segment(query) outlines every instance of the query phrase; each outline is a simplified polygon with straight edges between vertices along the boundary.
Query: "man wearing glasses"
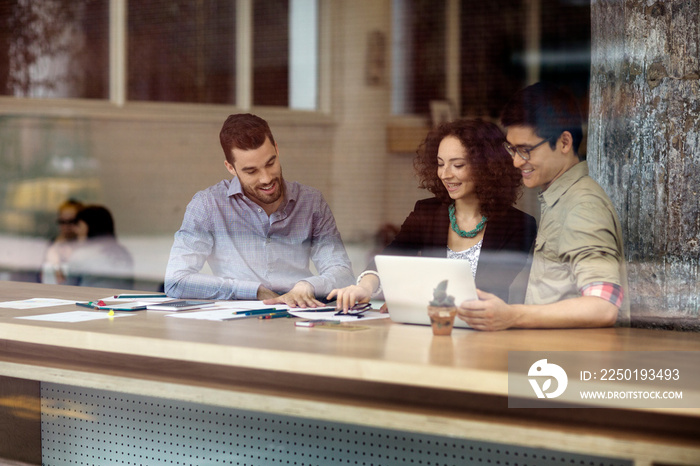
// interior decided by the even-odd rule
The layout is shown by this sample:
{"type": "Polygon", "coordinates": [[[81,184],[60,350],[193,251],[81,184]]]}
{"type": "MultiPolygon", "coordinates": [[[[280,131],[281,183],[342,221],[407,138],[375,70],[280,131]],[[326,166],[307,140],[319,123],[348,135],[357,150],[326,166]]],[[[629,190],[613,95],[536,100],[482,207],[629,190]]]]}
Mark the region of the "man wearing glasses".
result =
{"type": "Polygon", "coordinates": [[[220,142],[225,155],[225,166],[232,177],[195,194],[187,208],[181,228],[175,235],[165,278],[165,290],[168,296],[179,298],[264,300],[268,304],[286,304],[293,307],[315,307],[323,304],[315,297],[324,297],[334,288],[346,286],[354,281],[354,275],[331,210],[318,190],[283,179],[278,147],[265,120],[249,113],[228,116],[220,132],[220,142]],[[209,262],[213,275],[200,273],[205,262],[209,262]],[[319,274],[315,276],[309,268],[311,261],[319,274]]]}
{"type": "Polygon", "coordinates": [[[496,330],[511,328],[603,327],[627,322],[629,315],[629,300],[627,295],[627,278],[620,223],[613,205],[604,191],[588,174],[587,162],[579,160],[578,152],[583,136],[580,112],[574,97],[564,90],[539,82],[518,92],[505,107],[501,116],[502,125],[506,128],[506,148],[513,158],[514,166],[521,170],[524,186],[540,189],[541,214],[526,297],[524,305],[509,305],[493,295],[479,290],[479,300],[463,302],[458,315],[475,329],[496,330]]]}

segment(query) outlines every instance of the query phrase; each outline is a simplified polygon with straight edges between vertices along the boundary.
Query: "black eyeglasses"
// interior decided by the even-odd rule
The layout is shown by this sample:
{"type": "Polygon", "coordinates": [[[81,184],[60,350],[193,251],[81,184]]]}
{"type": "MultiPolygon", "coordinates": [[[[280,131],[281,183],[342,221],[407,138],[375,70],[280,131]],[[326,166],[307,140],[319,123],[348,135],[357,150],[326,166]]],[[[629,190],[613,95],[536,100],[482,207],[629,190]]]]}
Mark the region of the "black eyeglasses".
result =
{"type": "Polygon", "coordinates": [[[346,314],[342,309],[334,314],[340,316],[344,315],[349,316],[353,316],[361,319],[363,313],[367,311],[372,309],[371,304],[369,303],[358,303],[353,306],[349,308],[346,314]]]}
{"type": "Polygon", "coordinates": [[[73,225],[77,224],[77,220],[75,219],[68,220],[64,219],[60,219],[56,222],[60,225],[73,225]]]}
{"type": "Polygon", "coordinates": [[[533,150],[547,142],[553,139],[550,137],[531,147],[521,146],[514,146],[506,141],[502,143],[507,152],[515,159],[516,154],[526,161],[530,160],[530,154],[533,150]]]}

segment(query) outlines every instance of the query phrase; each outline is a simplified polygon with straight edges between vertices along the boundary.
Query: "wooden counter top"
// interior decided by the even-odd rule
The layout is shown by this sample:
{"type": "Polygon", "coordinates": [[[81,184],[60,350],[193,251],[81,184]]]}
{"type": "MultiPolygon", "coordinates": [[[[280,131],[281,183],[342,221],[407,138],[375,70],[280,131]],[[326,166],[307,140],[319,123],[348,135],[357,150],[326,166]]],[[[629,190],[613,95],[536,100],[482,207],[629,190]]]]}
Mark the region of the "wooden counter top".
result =
{"type": "MultiPolygon", "coordinates": [[[[2,308],[0,303],[0,332],[14,341],[82,350],[255,369],[431,387],[445,389],[507,394],[507,353],[513,351],[700,351],[700,339],[696,334],[624,328],[553,330],[513,330],[492,333],[455,329],[451,338],[433,337],[429,327],[395,324],[389,320],[357,321],[370,329],[356,332],[344,332],[294,327],[292,319],[257,320],[253,319],[220,322],[172,318],[162,311],[143,311],[128,313],[126,317],[77,323],[60,323],[14,319],[16,317],[85,309],[75,306],[66,306],[21,310],[2,308]]],[[[0,281],[0,301],[20,300],[36,297],[48,297],[73,300],[92,300],[113,294],[114,290],[0,281]]]]}
{"type": "MultiPolygon", "coordinates": [[[[0,303],[0,375],[55,382],[240,407],[376,425],[391,428],[407,428],[445,435],[464,435],[465,425],[479,424],[479,432],[471,434],[495,440],[500,435],[484,426],[505,423],[517,430],[517,441],[528,444],[537,437],[534,428],[555,429],[579,439],[581,432],[593,427],[598,434],[676,442],[686,455],[699,454],[697,449],[684,450],[700,435],[700,409],[675,410],[571,409],[508,409],[508,351],[700,351],[700,339],[695,333],[623,328],[573,330],[513,330],[490,333],[455,328],[451,337],[433,337],[430,327],[395,324],[389,320],[357,322],[368,330],[350,332],[294,327],[292,319],[249,319],[222,322],[172,318],[161,311],[138,311],[126,317],[78,323],[58,323],[15,319],[15,317],[84,309],[72,305],[28,310],[4,309],[0,303]],[[420,425],[407,425],[408,420],[421,419],[420,425]],[[377,411],[388,415],[383,419],[377,418],[377,411]]],[[[42,297],[75,300],[93,300],[112,295],[115,290],[8,282],[0,282],[0,302],[42,297]]]]}

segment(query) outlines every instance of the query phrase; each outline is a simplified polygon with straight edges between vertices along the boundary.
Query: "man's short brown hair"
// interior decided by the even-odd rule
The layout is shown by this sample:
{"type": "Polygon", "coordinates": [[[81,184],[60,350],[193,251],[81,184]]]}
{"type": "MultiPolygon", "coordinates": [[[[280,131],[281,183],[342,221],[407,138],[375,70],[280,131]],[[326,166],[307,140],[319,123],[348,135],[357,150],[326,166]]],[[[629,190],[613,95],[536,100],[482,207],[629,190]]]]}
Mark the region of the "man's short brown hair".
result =
{"type": "Polygon", "coordinates": [[[249,150],[256,149],[263,145],[268,138],[274,146],[275,142],[268,124],[264,119],[249,113],[245,114],[234,114],[229,116],[224,123],[220,133],[220,142],[227,161],[233,165],[233,149],[249,150]]]}

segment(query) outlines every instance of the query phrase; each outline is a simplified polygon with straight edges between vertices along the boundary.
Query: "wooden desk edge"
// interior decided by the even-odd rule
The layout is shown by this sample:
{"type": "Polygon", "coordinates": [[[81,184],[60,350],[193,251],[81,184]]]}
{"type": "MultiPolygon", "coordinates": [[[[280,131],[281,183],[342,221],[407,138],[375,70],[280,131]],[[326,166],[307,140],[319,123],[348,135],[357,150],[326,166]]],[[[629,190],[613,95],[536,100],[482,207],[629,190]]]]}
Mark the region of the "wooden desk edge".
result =
{"type": "Polygon", "coordinates": [[[96,351],[111,354],[117,358],[121,355],[150,357],[177,362],[212,364],[235,368],[260,369],[304,375],[332,377],[354,380],[359,379],[372,382],[404,384],[410,386],[504,395],[508,395],[508,374],[504,372],[473,369],[454,368],[424,364],[419,366],[413,364],[381,360],[374,360],[317,353],[291,353],[287,351],[231,345],[223,346],[218,344],[159,339],[126,335],[105,335],[78,330],[42,327],[0,322],[0,335],[12,335],[6,344],[14,342],[51,347],[53,352],[67,351],[96,351]]]}
{"type": "MultiPolygon", "coordinates": [[[[700,456],[700,447],[694,439],[664,438],[651,434],[632,433],[614,429],[591,429],[573,422],[568,425],[509,418],[498,418],[491,415],[475,413],[471,414],[440,412],[421,406],[382,404],[360,395],[350,399],[331,395],[323,397],[309,396],[293,391],[261,392],[218,387],[194,386],[189,384],[94,373],[43,366],[40,379],[46,382],[196,403],[333,422],[337,422],[416,433],[557,450],[581,454],[595,454],[633,460],[640,465],[671,461],[678,465],[696,465],[700,456]]],[[[37,380],[37,366],[4,362],[0,362],[0,373],[12,377],[37,380]]]]}

